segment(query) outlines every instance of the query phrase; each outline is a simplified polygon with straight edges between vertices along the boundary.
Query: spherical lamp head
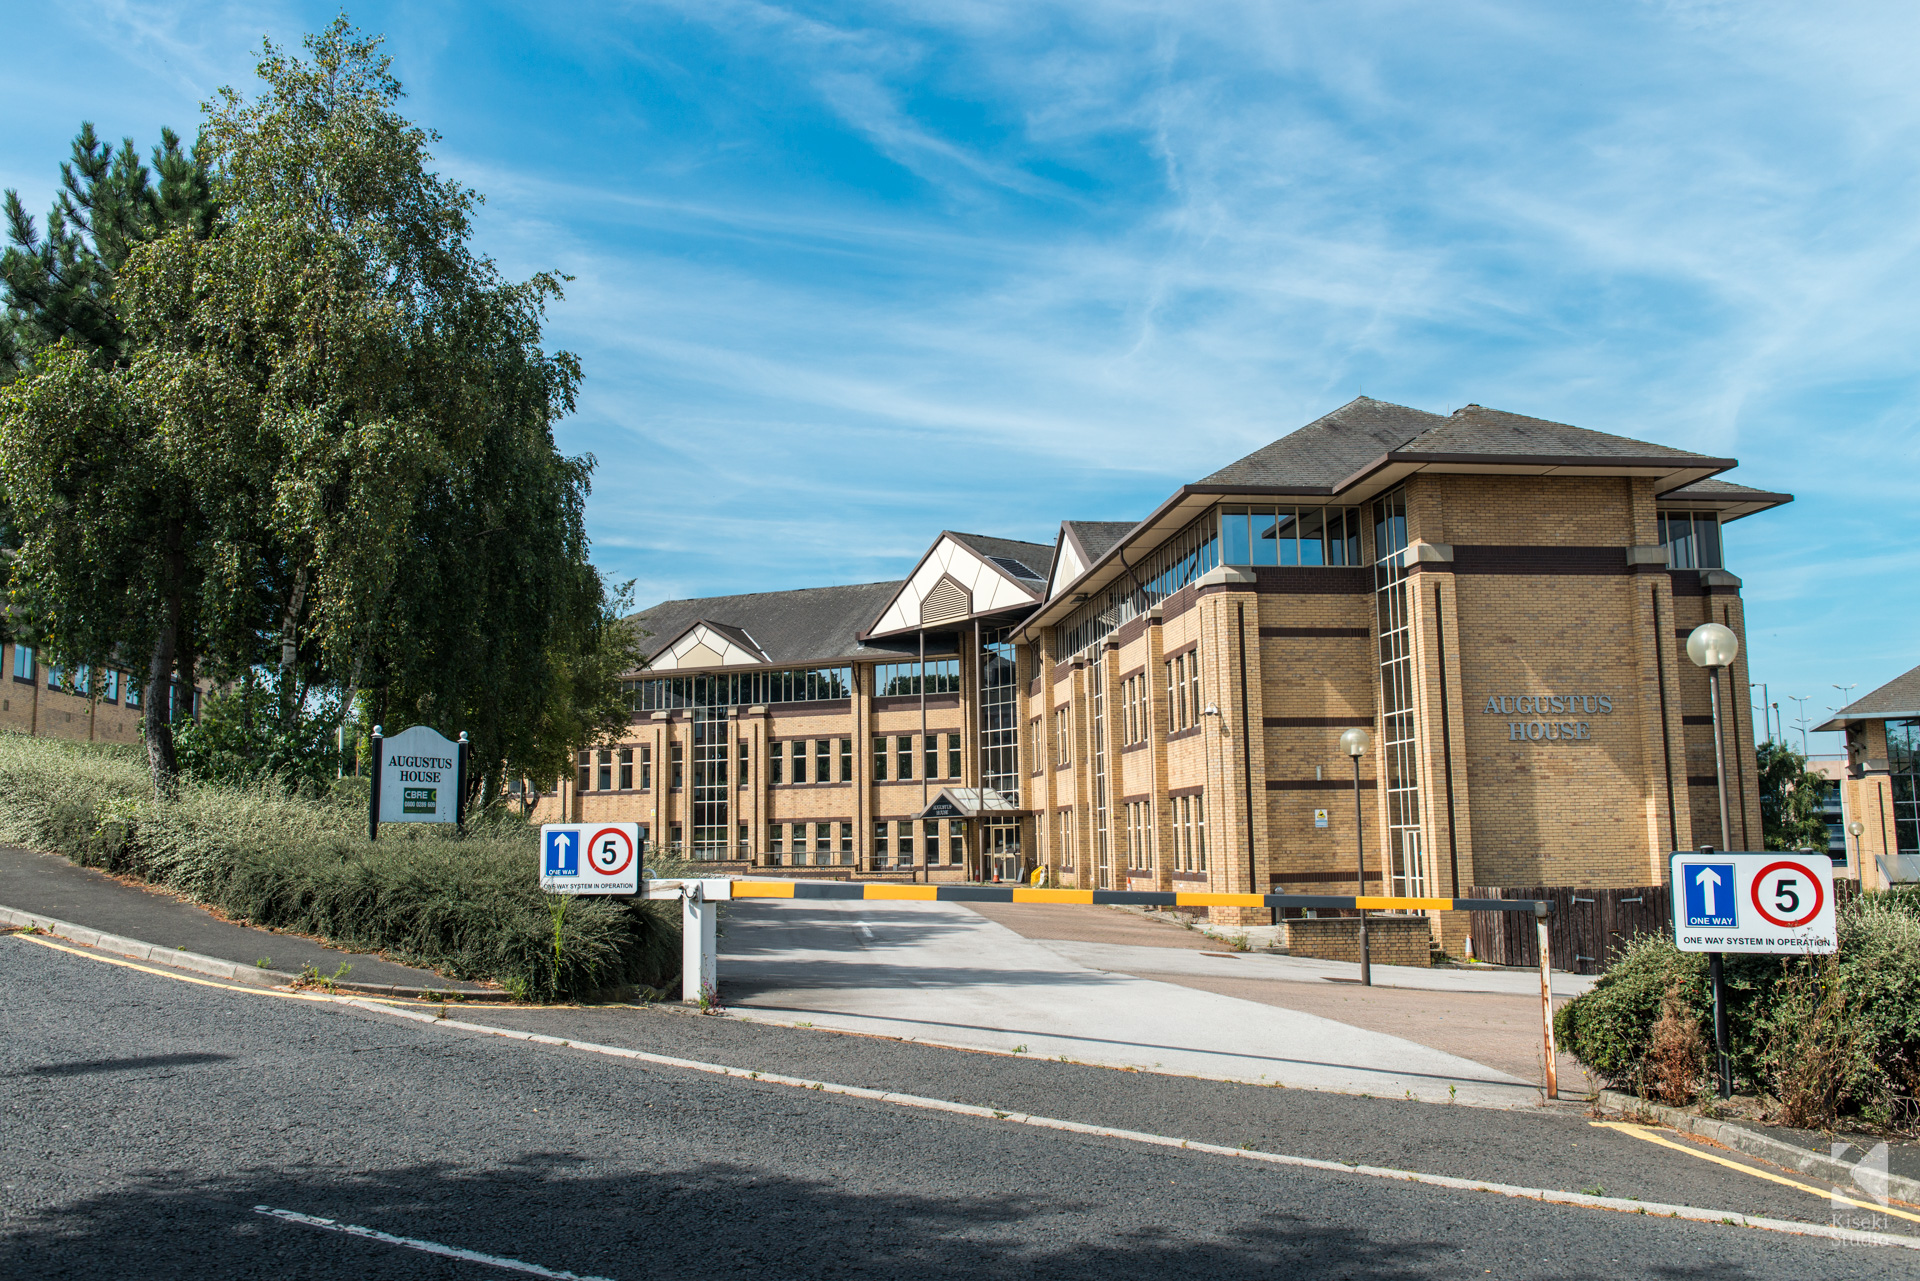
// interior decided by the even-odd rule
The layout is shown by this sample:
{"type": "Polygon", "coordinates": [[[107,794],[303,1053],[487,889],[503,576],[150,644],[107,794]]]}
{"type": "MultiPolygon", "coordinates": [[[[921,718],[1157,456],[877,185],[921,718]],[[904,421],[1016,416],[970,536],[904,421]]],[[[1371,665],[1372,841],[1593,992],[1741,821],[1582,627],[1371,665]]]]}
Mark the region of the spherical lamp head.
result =
{"type": "Polygon", "coordinates": [[[1355,727],[1344,730],[1339,739],[1339,744],[1342,750],[1351,757],[1358,758],[1366,754],[1370,748],[1371,738],[1369,731],[1365,728],[1355,727]]]}
{"type": "Polygon", "coordinates": [[[1725,668],[1730,666],[1739,653],[1739,639],[1731,629],[1716,623],[1706,623],[1694,629],[1688,636],[1686,647],[1689,658],[1697,666],[1705,668],[1725,668]]]}
{"type": "Polygon", "coordinates": [[[1848,830],[1850,834],[1857,838],[1863,834],[1864,830],[1864,823],[1859,820],[1854,820],[1848,824],[1848,830]]]}

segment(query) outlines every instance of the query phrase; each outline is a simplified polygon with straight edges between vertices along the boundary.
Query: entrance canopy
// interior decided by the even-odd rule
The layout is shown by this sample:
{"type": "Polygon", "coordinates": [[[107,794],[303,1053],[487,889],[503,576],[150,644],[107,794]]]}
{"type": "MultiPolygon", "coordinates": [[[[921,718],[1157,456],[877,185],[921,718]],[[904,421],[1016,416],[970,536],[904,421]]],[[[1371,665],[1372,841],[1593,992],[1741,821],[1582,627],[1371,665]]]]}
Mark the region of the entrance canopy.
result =
{"type": "Polygon", "coordinates": [[[995,789],[978,789],[946,788],[916,818],[933,819],[1015,818],[1029,812],[1020,808],[995,789]]]}

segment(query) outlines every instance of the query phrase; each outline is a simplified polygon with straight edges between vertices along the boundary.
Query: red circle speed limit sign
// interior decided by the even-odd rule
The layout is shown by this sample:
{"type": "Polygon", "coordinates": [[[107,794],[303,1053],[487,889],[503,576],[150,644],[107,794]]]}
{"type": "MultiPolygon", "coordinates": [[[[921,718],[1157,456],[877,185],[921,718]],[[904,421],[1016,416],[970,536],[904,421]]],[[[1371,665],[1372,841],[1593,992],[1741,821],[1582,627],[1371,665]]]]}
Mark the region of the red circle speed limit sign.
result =
{"type": "Polygon", "coordinates": [[[633,861],[635,853],[633,841],[626,831],[618,827],[606,827],[595,832],[587,843],[587,862],[594,872],[607,877],[617,877],[627,869],[633,861]]]}
{"type": "Polygon", "coordinates": [[[1768,864],[1752,879],[1750,894],[1753,905],[1763,919],[1780,928],[1794,928],[1807,924],[1820,912],[1825,897],[1820,880],[1804,865],[1796,861],[1780,860],[1768,864]]]}

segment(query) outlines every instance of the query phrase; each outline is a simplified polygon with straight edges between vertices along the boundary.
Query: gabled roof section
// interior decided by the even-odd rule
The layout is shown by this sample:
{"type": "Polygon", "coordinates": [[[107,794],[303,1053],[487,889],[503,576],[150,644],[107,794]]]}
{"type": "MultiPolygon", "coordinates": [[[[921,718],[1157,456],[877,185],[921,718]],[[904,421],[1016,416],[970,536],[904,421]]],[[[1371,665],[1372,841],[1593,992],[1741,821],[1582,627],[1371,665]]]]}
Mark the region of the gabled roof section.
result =
{"type": "Polygon", "coordinates": [[[1830,720],[1816,728],[1816,732],[1843,730],[1849,722],[1893,718],[1920,717],[1920,667],[1915,667],[1838,711],[1830,720]]]}
{"type": "Polygon", "coordinates": [[[1046,594],[1048,600],[1068,586],[1117,543],[1134,527],[1134,522],[1107,522],[1067,521],[1062,524],[1050,564],[1046,594]]]}
{"type": "Polygon", "coordinates": [[[934,625],[947,627],[967,619],[1014,610],[1028,610],[1040,601],[1044,582],[1041,573],[1053,550],[1043,545],[944,530],[905,581],[876,613],[863,637],[905,636],[934,625]]]}
{"type": "Polygon", "coordinates": [[[649,634],[642,642],[651,667],[691,669],[704,664],[684,660],[692,647],[681,645],[698,634],[707,648],[725,661],[705,666],[772,665],[819,665],[865,658],[898,658],[902,652],[895,648],[865,645],[856,635],[861,628],[902,585],[898,581],[662,602],[629,617],[649,634]],[[734,647],[730,657],[716,640],[734,647]],[[681,654],[666,656],[670,647],[682,648],[681,654]]]}

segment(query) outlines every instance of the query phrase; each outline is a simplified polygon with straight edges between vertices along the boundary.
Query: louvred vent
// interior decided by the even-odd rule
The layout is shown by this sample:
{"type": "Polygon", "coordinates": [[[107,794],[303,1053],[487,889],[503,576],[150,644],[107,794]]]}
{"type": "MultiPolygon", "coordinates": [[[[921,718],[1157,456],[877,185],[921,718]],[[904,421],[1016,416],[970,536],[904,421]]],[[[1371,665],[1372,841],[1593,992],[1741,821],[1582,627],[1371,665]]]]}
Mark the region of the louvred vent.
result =
{"type": "Polygon", "coordinates": [[[921,602],[920,621],[923,625],[963,618],[971,613],[971,593],[951,576],[944,577],[921,602]]]}

